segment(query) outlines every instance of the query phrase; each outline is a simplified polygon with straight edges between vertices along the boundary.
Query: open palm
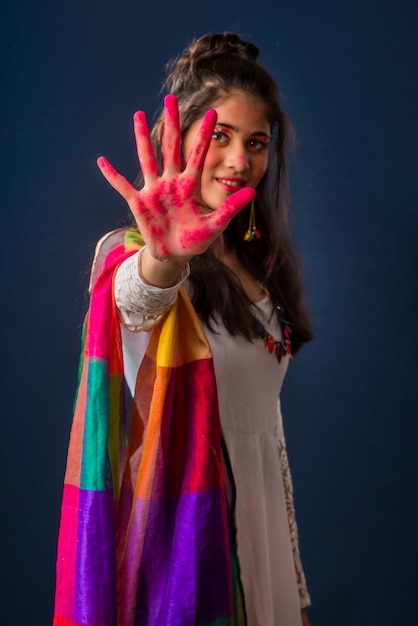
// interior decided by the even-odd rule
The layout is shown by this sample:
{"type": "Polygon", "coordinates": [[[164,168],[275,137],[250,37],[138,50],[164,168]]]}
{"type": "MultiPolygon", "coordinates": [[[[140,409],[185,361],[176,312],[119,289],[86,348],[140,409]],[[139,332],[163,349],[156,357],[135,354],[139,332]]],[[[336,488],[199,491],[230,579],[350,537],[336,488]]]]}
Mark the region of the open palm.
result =
{"type": "Polygon", "coordinates": [[[208,209],[201,196],[201,175],[217,117],[215,110],[209,110],[203,120],[184,169],[181,169],[181,135],[177,100],[175,96],[170,95],[165,98],[164,132],[162,148],[164,161],[164,171],[160,174],[144,112],[137,112],[134,117],[134,128],[138,155],[144,179],[144,187],[138,191],[129,181],[116,171],[105,157],[100,157],[97,162],[100,169],[106,179],[126,200],[152,256],[157,259],[165,259],[171,257],[189,257],[204,252],[226,227],[229,222],[255,195],[255,190],[251,188],[241,189],[229,197],[215,210],[208,209]]]}

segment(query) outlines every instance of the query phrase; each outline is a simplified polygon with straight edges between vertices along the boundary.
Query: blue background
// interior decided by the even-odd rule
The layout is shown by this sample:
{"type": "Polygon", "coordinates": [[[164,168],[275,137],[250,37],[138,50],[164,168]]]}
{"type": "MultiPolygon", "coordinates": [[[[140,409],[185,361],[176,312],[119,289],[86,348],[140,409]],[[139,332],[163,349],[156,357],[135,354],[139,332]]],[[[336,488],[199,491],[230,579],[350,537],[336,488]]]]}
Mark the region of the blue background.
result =
{"type": "Polygon", "coordinates": [[[417,564],[418,417],[415,379],[417,374],[417,178],[418,172],[417,1],[373,0],[324,2],[261,0],[257,2],[163,3],[91,1],[80,3],[14,1],[13,7],[2,8],[1,182],[2,358],[2,596],[0,622],[9,626],[46,626],[52,615],[55,555],[61,493],[78,359],[80,326],[86,303],[87,272],[95,241],[127,216],[125,204],[100,176],[94,160],[103,153],[131,179],[138,173],[130,117],[140,107],[151,116],[160,103],[159,89],[166,61],[179,53],[193,36],[234,29],[260,46],[263,61],[282,87],[285,107],[297,131],[298,145],[292,159],[292,222],[296,244],[305,262],[307,291],[315,322],[316,338],[292,363],[282,398],[293,474],[303,559],[313,602],[310,614],[313,626],[403,626],[418,624],[417,564]]]}

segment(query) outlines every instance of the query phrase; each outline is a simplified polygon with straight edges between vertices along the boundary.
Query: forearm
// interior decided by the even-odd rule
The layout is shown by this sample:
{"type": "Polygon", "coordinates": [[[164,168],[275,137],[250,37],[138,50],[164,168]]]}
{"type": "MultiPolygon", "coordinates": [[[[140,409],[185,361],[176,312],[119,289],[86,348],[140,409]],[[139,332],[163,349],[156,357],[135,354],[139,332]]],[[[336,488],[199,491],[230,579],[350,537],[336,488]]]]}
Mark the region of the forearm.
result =
{"type": "Polygon", "coordinates": [[[132,331],[150,330],[161,320],[176,300],[179,287],[189,274],[189,268],[187,264],[176,278],[176,282],[167,287],[149,285],[138,271],[138,266],[142,267],[141,257],[145,255],[147,248],[143,248],[140,252],[126,259],[118,269],[116,274],[114,286],[115,298],[121,320],[125,327],[132,331]]]}

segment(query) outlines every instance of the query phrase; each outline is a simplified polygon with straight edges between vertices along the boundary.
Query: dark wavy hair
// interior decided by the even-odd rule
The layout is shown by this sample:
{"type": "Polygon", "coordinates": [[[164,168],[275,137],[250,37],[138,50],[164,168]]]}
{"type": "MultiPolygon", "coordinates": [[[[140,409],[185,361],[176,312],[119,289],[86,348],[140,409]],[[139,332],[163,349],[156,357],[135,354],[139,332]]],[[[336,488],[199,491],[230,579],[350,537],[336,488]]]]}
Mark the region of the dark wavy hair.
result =
{"type": "MultiPolygon", "coordinates": [[[[162,89],[178,97],[181,130],[183,138],[194,121],[203,117],[209,108],[224,101],[234,92],[248,93],[260,100],[265,106],[273,138],[267,171],[258,185],[255,201],[256,221],[262,237],[251,242],[244,242],[244,235],[248,228],[250,205],[244,208],[229,224],[224,234],[226,244],[234,249],[242,266],[269,291],[274,307],[284,307],[286,316],[292,325],[292,348],[294,354],[306,342],[312,338],[312,327],[309,313],[303,299],[300,271],[291,243],[288,219],[288,197],[287,152],[293,137],[289,122],[280,105],[278,88],[273,78],[258,62],[259,50],[254,44],[242,40],[236,33],[207,34],[192,42],[181,55],[168,64],[168,74],[162,89]]],[[[253,306],[234,274],[218,258],[220,246],[215,243],[205,253],[192,258],[190,279],[192,302],[201,320],[212,330],[214,320],[221,320],[231,335],[242,335],[251,341],[257,334],[253,313],[253,306]]],[[[157,158],[162,167],[163,112],[161,112],[152,130],[151,135],[157,158]]]]}

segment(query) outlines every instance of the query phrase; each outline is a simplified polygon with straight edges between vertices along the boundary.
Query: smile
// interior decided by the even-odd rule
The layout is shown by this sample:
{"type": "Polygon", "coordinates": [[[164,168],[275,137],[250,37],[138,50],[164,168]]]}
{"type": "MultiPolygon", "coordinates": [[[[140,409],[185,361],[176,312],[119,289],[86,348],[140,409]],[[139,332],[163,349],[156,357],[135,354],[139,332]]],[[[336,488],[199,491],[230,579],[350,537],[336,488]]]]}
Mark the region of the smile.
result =
{"type": "Polygon", "coordinates": [[[240,187],[244,185],[245,185],[246,181],[243,179],[235,179],[237,180],[222,178],[216,178],[217,182],[226,185],[230,187],[240,187]]]}

